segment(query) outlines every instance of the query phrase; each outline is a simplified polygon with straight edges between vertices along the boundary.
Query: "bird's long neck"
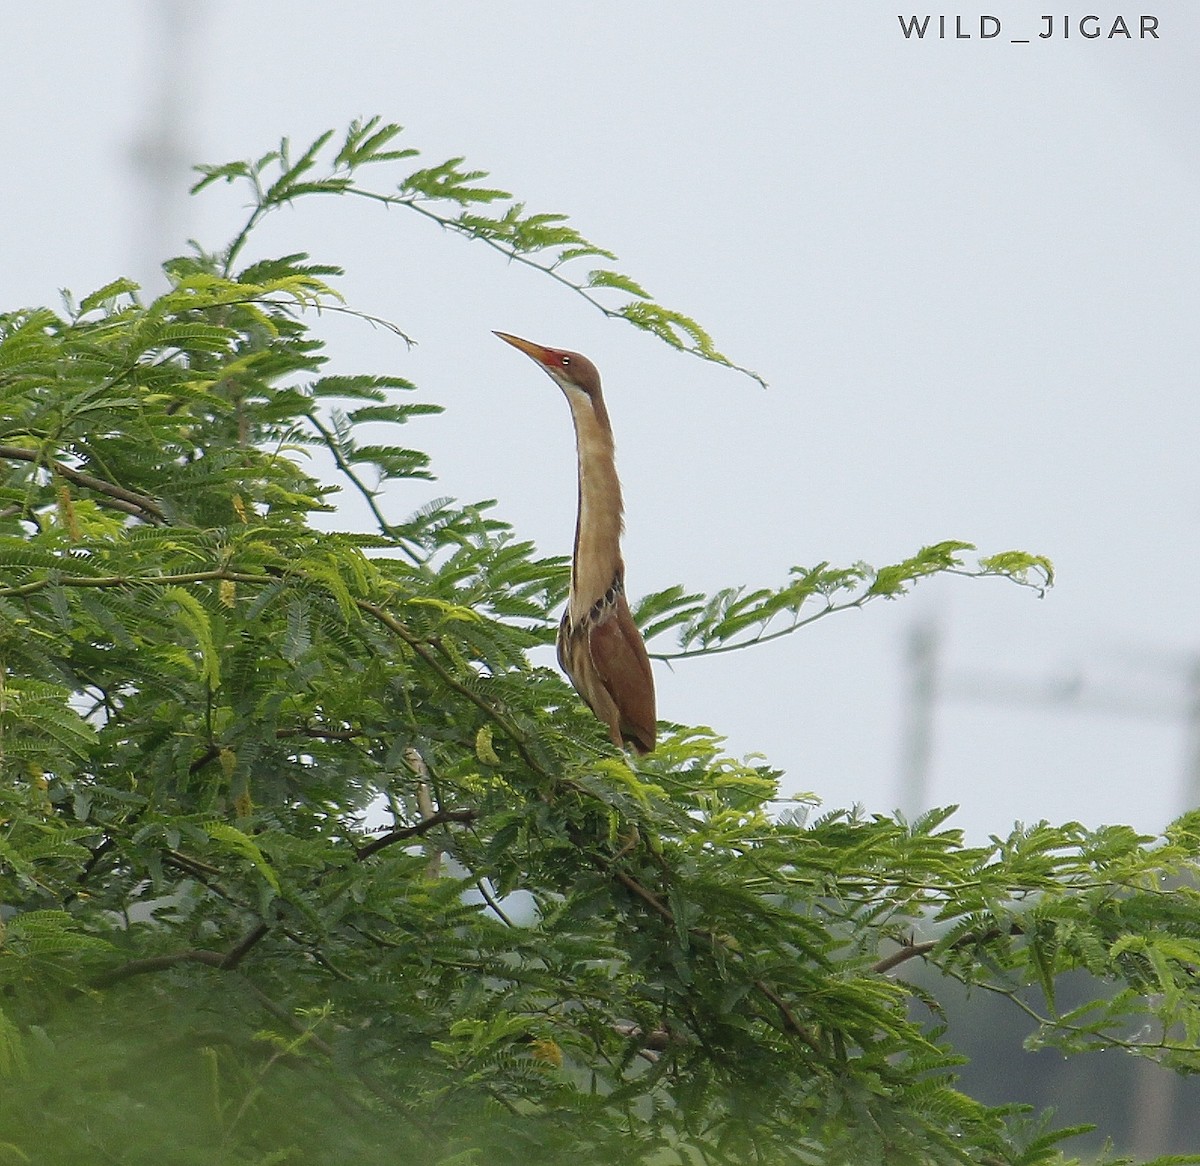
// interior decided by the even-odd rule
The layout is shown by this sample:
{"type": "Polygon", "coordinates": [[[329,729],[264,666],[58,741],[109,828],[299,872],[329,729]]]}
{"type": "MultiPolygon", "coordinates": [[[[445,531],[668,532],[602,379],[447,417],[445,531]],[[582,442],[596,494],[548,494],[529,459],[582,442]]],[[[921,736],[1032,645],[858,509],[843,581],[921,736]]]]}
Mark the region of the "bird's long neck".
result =
{"type": "Polygon", "coordinates": [[[620,483],[616,472],[612,432],[603,400],[597,391],[591,398],[568,394],[576,432],[578,463],[579,500],[569,603],[571,622],[577,621],[610,589],[616,576],[623,573],[620,546],[623,508],[620,483]]]}

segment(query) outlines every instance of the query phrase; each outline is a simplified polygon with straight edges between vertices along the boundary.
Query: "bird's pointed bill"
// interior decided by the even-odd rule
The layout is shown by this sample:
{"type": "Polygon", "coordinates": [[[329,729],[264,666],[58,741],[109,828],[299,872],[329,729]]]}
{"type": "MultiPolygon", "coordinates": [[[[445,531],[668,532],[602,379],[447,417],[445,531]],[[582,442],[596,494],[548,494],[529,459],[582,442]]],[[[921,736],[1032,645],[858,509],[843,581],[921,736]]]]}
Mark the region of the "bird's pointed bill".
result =
{"type": "Polygon", "coordinates": [[[494,334],[502,340],[523,352],[543,366],[550,364],[554,356],[553,350],[513,335],[494,330],[494,334]]]}

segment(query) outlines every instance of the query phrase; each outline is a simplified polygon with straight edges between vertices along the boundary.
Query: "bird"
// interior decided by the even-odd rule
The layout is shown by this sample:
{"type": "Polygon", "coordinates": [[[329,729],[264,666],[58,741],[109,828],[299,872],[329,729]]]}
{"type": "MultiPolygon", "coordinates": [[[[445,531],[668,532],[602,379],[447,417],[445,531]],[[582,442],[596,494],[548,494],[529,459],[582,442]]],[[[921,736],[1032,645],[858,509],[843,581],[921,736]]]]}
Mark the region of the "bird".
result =
{"type": "Polygon", "coordinates": [[[504,332],[493,333],[531,358],[561,388],[570,408],[575,429],[578,473],[578,506],[568,599],[557,635],[558,662],[576,690],[600,721],[607,725],[612,742],[619,750],[628,745],[638,754],[650,753],[656,745],[656,705],[653,673],[644,640],[631,615],[625,593],[625,569],[620,546],[623,523],[622,491],[616,469],[614,439],[597,368],[588,358],[576,352],[546,347],[504,332]]]}

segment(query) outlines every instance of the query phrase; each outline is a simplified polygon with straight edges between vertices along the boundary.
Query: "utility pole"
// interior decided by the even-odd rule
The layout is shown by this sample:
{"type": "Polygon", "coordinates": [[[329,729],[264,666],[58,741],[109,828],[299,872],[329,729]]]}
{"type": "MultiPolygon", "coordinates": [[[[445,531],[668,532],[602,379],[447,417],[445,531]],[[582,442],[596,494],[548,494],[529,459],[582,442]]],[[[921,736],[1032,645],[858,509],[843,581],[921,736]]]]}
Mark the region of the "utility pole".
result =
{"type": "MultiPolygon", "coordinates": [[[[1171,1127],[1174,1114],[1181,1104],[1181,1079],[1174,1073],[1149,1060],[1137,1060],[1135,1064],[1132,1143],[1131,1150],[1140,1157],[1151,1158],[1166,1154],[1171,1146],[1171,1127]]],[[[1181,786],[1180,813],[1200,808],[1200,656],[1193,656],[1187,672],[1185,714],[1187,738],[1184,771],[1181,786]]]]}
{"type": "MultiPolygon", "coordinates": [[[[930,618],[910,627],[905,653],[907,677],[906,714],[901,753],[900,806],[910,820],[928,808],[928,791],[934,745],[934,719],[938,700],[949,699],[1067,711],[1087,711],[1139,719],[1183,719],[1186,732],[1186,754],[1180,789],[1179,813],[1200,808],[1200,655],[1190,656],[1185,677],[1185,698],[1181,705],[1169,700],[1148,700],[1123,691],[1101,690],[1086,682],[1082,672],[1046,681],[984,673],[943,676],[939,658],[941,638],[937,624],[930,618]]],[[[1131,1067],[1132,1111],[1129,1128],[1132,1150],[1140,1157],[1150,1158],[1166,1153],[1171,1145],[1171,1121],[1181,1105],[1181,1079],[1152,1061],[1136,1059],[1131,1067]]],[[[1178,667],[1178,660],[1156,661],[1178,667]]]]}
{"type": "Polygon", "coordinates": [[[1188,673],[1187,684],[1186,713],[1188,738],[1180,812],[1200,809],[1200,655],[1193,657],[1188,673]]]}
{"type": "Polygon", "coordinates": [[[928,786],[932,760],[935,709],[938,696],[938,664],[940,633],[937,623],[931,618],[912,625],[909,631],[905,654],[908,676],[908,692],[906,724],[903,731],[900,809],[911,820],[928,809],[928,786]]]}
{"type": "Polygon", "coordinates": [[[1183,701],[1166,696],[1140,696],[1126,689],[1098,686],[1079,670],[1042,680],[990,671],[944,673],[939,660],[942,642],[938,626],[930,619],[911,625],[905,651],[907,690],[901,748],[899,794],[900,807],[907,815],[928,809],[928,787],[934,747],[934,720],[938,703],[947,700],[1068,712],[1086,712],[1140,720],[1183,721],[1186,737],[1186,752],[1179,787],[1178,813],[1200,808],[1200,654],[1191,654],[1184,661],[1173,655],[1152,658],[1156,667],[1177,672],[1186,663],[1183,701]]]}
{"type": "Polygon", "coordinates": [[[151,65],[142,123],[133,144],[132,162],[138,181],[133,237],[133,258],[136,277],[143,286],[159,280],[159,263],[182,249],[182,210],[187,194],[190,164],[195,161],[191,153],[190,112],[196,107],[194,62],[197,37],[207,7],[192,0],[154,0],[148,5],[157,23],[150,44],[151,65]]]}

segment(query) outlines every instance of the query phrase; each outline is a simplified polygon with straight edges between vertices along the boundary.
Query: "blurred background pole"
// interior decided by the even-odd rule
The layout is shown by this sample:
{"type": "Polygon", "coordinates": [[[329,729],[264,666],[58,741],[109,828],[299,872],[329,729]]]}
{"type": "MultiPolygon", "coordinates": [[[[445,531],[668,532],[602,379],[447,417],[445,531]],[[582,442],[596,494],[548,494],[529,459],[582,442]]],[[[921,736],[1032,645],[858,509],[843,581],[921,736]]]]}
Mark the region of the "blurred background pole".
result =
{"type": "Polygon", "coordinates": [[[1200,655],[1193,658],[1188,674],[1186,699],[1187,749],[1180,813],[1200,808],[1200,655]]]}
{"type": "Polygon", "coordinates": [[[905,659],[908,682],[907,690],[899,804],[901,811],[911,820],[928,808],[928,788],[932,757],[935,706],[938,696],[938,660],[940,637],[938,625],[932,617],[914,624],[909,630],[905,659]]]}
{"type": "MultiPolygon", "coordinates": [[[[1136,1061],[1135,1066],[1133,1120],[1131,1151],[1139,1157],[1151,1158],[1165,1154],[1172,1146],[1172,1121],[1179,1102],[1179,1079],[1176,1074],[1150,1061],[1136,1061]]],[[[1186,748],[1179,813],[1200,808],[1200,657],[1193,657],[1186,678],[1185,709],[1186,748]]]]}
{"type": "Polygon", "coordinates": [[[150,71],[145,78],[142,123],[132,147],[131,160],[138,186],[134,206],[132,259],[135,278],[153,295],[162,289],[159,265],[164,258],[184,252],[183,211],[194,163],[190,113],[196,106],[195,66],[199,34],[206,15],[205,6],[190,0],[156,0],[148,6],[154,17],[154,27],[150,35],[150,71]]]}

